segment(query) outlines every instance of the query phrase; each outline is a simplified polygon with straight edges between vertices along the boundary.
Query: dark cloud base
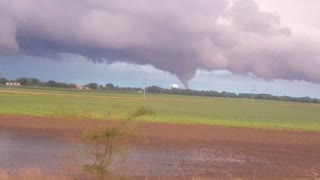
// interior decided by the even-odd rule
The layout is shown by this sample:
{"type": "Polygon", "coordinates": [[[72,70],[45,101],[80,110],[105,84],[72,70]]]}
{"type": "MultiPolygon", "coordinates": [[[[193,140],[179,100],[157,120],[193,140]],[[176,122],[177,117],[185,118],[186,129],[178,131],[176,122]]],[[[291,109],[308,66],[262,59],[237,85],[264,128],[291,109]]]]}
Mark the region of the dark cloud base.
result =
{"type": "Polygon", "coordinates": [[[59,0],[46,0],[42,1],[30,0],[21,1],[17,0],[0,0],[0,54],[12,54],[17,53],[59,59],[62,53],[78,54],[87,57],[90,61],[101,62],[106,61],[110,63],[120,61],[138,64],[150,64],[157,68],[174,74],[187,86],[189,80],[193,78],[197,69],[213,70],[220,69],[225,69],[237,74],[253,74],[260,78],[273,79],[302,80],[319,83],[320,79],[320,51],[318,42],[304,38],[296,38],[289,28],[282,25],[279,17],[275,14],[261,11],[254,0],[238,0],[232,3],[226,0],[187,0],[182,3],[178,0],[166,0],[162,1],[154,0],[131,1],[117,0],[99,1],[91,0],[71,1],[59,0]]]}

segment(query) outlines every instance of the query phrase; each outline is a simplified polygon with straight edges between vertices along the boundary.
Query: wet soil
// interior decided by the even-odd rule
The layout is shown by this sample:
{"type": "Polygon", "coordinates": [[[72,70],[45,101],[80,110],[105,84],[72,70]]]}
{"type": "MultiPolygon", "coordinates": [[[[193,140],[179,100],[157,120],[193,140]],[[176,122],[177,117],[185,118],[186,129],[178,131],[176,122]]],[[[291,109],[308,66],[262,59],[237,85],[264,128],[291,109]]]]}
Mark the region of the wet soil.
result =
{"type": "MultiPolygon", "coordinates": [[[[135,128],[144,138],[132,142],[128,151],[124,157],[119,157],[111,169],[116,173],[130,177],[147,177],[151,179],[160,177],[164,179],[190,179],[194,177],[204,179],[234,179],[238,178],[247,179],[316,179],[320,173],[320,132],[314,132],[265,130],[242,128],[235,128],[198,125],[186,125],[145,123],[135,125],[135,128]]],[[[99,121],[81,122],[73,121],[69,122],[37,117],[15,116],[0,116],[0,169],[5,169],[11,171],[16,171],[20,169],[37,166],[49,171],[58,170],[67,163],[73,161],[64,157],[69,154],[83,150],[85,146],[81,140],[81,132],[93,123],[100,126],[111,124],[99,121]]]]}

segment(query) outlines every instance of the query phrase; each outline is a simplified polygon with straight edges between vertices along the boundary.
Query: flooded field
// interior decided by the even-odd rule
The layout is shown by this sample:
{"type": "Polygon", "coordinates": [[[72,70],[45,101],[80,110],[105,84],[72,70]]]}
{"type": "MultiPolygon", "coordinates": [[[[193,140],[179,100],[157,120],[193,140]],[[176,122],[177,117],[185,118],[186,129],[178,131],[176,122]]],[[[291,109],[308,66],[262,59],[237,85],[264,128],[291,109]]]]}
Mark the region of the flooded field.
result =
{"type": "MultiPolygon", "coordinates": [[[[207,126],[172,125],[164,124],[141,124],[136,128],[145,138],[133,141],[121,154],[115,156],[110,170],[115,174],[131,178],[138,177],[157,179],[190,179],[194,178],[209,179],[234,179],[238,178],[247,179],[314,179],[319,177],[320,169],[320,133],[261,130],[207,126]]],[[[0,170],[12,173],[18,173],[33,168],[40,169],[46,173],[55,175],[79,173],[79,167],[91,161],[89,154],[90,146],[79,139],[80,132],[74,131],[80,127],[74,125],[48,119],[44,119],[33,117],[1,117],[0,122],[0,170]],[[74,167],[72,171],[66,167],[74,167]]]]}
{"type": "Polygon", "coordinates": [[[256,159],[252,157],[240,154],[231,150],[222,151],[211,148],[205,148],[199,147],[197,148],[191,148],[177,149],[173,148],[155,149],[132,149],[129,153],[126,160],[124,160],[124,164],[126,165],[127,171],[124,175],[135,176],[167,177],[191,177],[189,176],[197,177],[215,175],[228,175],[228,167],[237,166],[240,168],[242,165],[266,163],[261,160],[256,159]]]}
{"type": "Polygon", "coordinates": [[[83,148],[83,145],[65,141],[62,137],[51,136],[45,133],[26,133],[15,131],[2,130],[0,133],[0,169],[4,169],[11,172],[18,172],[26,169],[35,168],[39,168],[44,171],[52,173],[57,173],[64,164],[67,163],[66,155],[70,153],[75,151],[80,148],[83,148]]]}
{"type": "MultiPolygon", "coordinates": [[[[127,176],[175,177],[188,176],[200,176],[207,175],[211,173],[217,173],[218,167],[223,168],[230,166],[240,166],[244,164],[266,163],[261,160],[234,152],[230,149],[220,150],[212,148],[201,147],[179,148],[170,147],[152,148],[134,146],[130,146],[123,154],[115,157],[114,163],[111,168],[113,172],[127,176]]],[[[0,132],[0,169],[4,169],[13,173],[18,173],[24,170],[34,168],[39,168],[45,172],[54,174],[62,172],[63,167],[72,165],[76,166],[89,161],[86,153],[90,148],[84,144],[68,141],[63,138],[52,135],[46,133],[24,132],[5,130],[0,132]]]]}

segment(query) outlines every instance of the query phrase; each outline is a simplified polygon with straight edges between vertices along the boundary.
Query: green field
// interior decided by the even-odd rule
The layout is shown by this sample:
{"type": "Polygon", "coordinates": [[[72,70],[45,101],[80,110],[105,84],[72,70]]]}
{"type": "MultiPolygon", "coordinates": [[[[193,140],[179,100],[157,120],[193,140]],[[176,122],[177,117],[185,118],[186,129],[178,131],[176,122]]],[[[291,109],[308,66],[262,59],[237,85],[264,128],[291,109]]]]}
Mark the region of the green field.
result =
{"type": "Polygon", "coordinates": [[[106,119],[127,119],[138,109],[143,106],[153,110],[155,114],[151,116],[146,116],[135,119],[137,121],[175,123],[202,124],[239,127],[262,128],[315,131],[320,131],[320,104],[312,104],[298,103],[256,100],[253,102],[247,99],[236,99],[172,95],[150,94],[144,99],[142,94],[135,92],[81,91],[82,90],[64,89],[42,88],[10,88],[1,86],[0,89],[0,114],[11,115],[25,115],[47,117],[89,117],[103,120],[106,119]]]}

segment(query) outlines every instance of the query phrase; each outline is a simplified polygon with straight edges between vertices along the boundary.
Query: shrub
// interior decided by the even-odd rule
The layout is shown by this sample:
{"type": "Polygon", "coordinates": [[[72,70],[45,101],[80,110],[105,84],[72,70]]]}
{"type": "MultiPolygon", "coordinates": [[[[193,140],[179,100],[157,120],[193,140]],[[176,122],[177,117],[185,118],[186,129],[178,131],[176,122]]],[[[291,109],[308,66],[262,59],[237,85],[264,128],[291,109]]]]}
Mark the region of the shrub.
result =
{"type": "Polygon", "coordinates": [[[151,109],[147,108],[143,106],[140,107],[130,115],[129,114],[129,119],[135,119],[139,117],[146,116],[151,116],[155,114],[155,112],[151,109]]]}

